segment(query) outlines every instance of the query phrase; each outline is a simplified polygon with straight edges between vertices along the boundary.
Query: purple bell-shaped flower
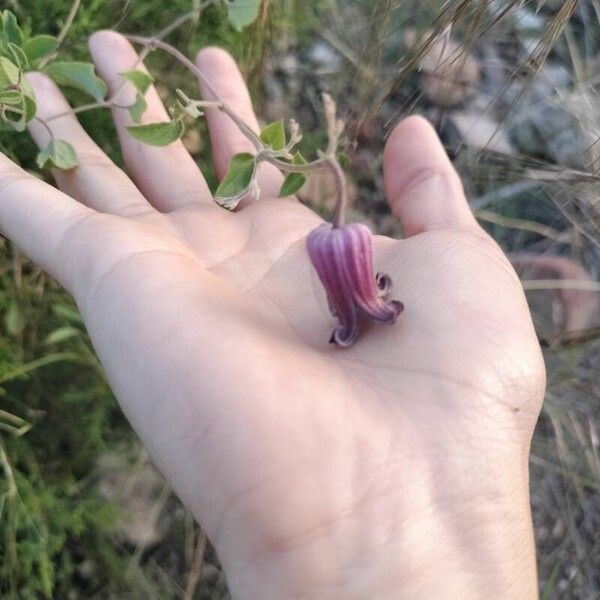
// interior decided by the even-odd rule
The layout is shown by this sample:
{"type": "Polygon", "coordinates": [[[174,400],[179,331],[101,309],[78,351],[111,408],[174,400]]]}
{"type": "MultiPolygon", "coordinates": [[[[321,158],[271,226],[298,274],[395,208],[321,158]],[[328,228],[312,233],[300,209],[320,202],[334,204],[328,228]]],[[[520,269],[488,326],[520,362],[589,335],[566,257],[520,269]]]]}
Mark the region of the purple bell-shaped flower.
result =
{"type": "Polygon", "coordinates": [[[334,226],[327,224],[321,225],[311,232],[307,239],[308,254],[326,291],[331,313],[340,323],[333,333],[330,341],[344,347],[349,346],[355,341],[359,333],[361,318],[367,318],[379,324],[393,324],[404,307],[402,303],[396,300],[386,300],[392,285],[390,277],[379,273],[375,276],[373,268],[372,238],[371,233],[365,225],[357,224],[334,226]]]}

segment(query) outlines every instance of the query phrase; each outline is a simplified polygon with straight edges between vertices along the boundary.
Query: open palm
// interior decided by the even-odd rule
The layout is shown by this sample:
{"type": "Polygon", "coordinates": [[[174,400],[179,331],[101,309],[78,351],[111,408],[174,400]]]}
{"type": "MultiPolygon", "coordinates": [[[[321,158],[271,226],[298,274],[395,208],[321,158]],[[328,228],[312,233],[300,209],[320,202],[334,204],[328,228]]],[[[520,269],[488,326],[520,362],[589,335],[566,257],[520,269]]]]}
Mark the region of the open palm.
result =
{"type": "MultiPolygon", "coordinates": [[[[0,228],[74,294],[116,397],[160,469],[202,524],[220,554],[236,598],[387,598],[404,581],[406,598],[431,598],[428,564],[442,560],[455,574],[446,584],[446,598],[485,598],[491,582],[514,578],[514,561],[532,566],[533,556],[527,497],[527,459],[529,443],[543,393],[544,372],[527,308],[517,277],[497,246],[475,223],[454,173],[430,125],[416,117],[399,124],[387,144],[384,163],[386,187],[392,210],[402,222],[407,240],[375,239],[375,269],[389,273],[395,284],[391,295],[405,303],[405,311],[393,327],[366,326],[356,345],[344,351],[327,343],[334,326],[321,285],[308,260],[304,239],[322,220],[294,199],[276,199],[282,176],[268,166],[260,173],[261,199],[233,214],[216,207],[203,177],[181,143],[158,149],[141,145],[126,134],[127,110],[113,109],[127,167],[135,183],[108,160],[71,115],[49,121],[55,135],[74,144],[81,163],[75,170],[56,174],[62,193],[27,175],[1,156],[0,228]],[[480,552],[492,566],[484,578],[464,566],[480,552]],[[521,546],[506,561],[492,562],[503,542],[509,550],[517,535],[521,546]],[[501,524],[515,523],[507,540],[501,524]]],[[[224,100],[249,124],[257,128],[246,88],[230,56],[213,48],[200,55],[200,65],[224,100]]],[[[112,32],[94,35],[90,46],[99,72],[113,91],[121,85],[119,73],[132,67],[137,59],[127,41],[112,32]]],[[[216,172],[222,177],[233,154],[252,149],[226,116],[213,109],[208,115],[216,172]]],[[[42,118],[48,118],[68,108],[56,87],[42,75],[31,75],[42,118]]],[[[165,120],[165,113],[155,90],[149,90],[145,121],[165,120]]],[[[534,598],[535,585],[517,581],[510,598],[534,598]]],[[[47,130],[35,123],[30,130],[38,143],[47,144],[47,130]]],[[[130,90],[124,90],[120,103],[128,104],[130,90]]]]}

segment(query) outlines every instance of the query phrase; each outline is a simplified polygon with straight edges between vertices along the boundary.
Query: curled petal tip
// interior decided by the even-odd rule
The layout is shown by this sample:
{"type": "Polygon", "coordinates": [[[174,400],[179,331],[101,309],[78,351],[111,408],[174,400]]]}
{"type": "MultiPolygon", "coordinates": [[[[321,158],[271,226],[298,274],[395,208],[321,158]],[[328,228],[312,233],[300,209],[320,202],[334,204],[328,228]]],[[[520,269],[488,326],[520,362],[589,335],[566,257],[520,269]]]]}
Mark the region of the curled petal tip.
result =
{"type": "Polygon", "coordinates": [[[392,286],[392,281],[390,276],[386,274],[378,272],[376,275],[376,283],[380,293],[380,296],[384,298],[391,292],[392,286]]]}

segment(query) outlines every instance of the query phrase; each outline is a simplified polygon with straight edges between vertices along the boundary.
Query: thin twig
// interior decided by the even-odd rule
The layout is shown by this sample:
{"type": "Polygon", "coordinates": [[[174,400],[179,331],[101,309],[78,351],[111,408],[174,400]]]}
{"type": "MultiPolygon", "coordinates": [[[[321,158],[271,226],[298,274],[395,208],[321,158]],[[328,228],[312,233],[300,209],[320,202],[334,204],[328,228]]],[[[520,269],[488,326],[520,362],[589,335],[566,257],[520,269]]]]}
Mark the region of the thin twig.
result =
{"type": "Polygon", "coordinates": [[[38,68],[41,70],[56,56],[58,48],[61,46],[69,31],[73,23],[81,4],[81,0],[74,0],[66,20],[57,37],[57,47],[52,53],[41,60],[38,68]]]}
{"type": "MultiPolygon", "coordinates": [[[[5,539],[4,543],[7,550],[8,562],[11,568],[14,568],[17,561],[16,536],[13,519],[15,517],[13,512],[18,492],[15,475],[3,442],[2,436],[0,436],[0,466],[4,472],[7,483],[7,488],[4,497],[7,509],[7,518],[6,516],[7,525],[5,528],[5,539]]],[[[14,583],[11,569],[10,576],[10,586],[12,590],[14,583]]]]}
{"type": "Polygon", "coordinates": [[[236,115],[233,111],[220,97],[217,92],[201,69],[186,56],[181,52],[171,45],[160,40],[154,37],[147,37],[130,34],[125,34],[125,37],[131,42],[140,44],[151,51],[157,48],[162,50],[174,57],[179,62],[195,74],[205,88],[215,101],[219,102],[219,108],[228,115],[242,132],[253,144],[258,152],[266,147],[258,135],[236,115]]]}
{"type": "Polygon", "coordinates": [[[12,498],[16,496],[17,490],[16,481],[13,470],[11,465],[3,442],[0,436],[0,465],[4,472],[8,486],[7,492],[6,493],[8,497],[12,498]]]}
{"type": "Polygon", "coordinates": [[[63,42],[67,35],[69,30],[73,23],[76,15],[78,11],[81,4],[81,0],[74,0],[73,4],[65,22],[57,38],[60,45],[63,42]]]}

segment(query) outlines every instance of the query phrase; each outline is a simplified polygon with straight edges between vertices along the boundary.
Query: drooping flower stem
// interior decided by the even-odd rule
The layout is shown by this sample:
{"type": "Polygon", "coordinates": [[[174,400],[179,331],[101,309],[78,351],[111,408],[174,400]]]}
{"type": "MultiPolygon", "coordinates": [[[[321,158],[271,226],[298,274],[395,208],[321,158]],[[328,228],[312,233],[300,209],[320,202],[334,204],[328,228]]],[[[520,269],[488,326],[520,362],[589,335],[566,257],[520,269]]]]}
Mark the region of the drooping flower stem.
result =
{"type": "Polygon", "coordinates": [[[342,227],[345,223],[345,214],[347,206],[347,197],[346,180],[336,154],[340,136],[344,129],[344,122],[337,117],[337,109],[335,101],[329,94],[323,93],[322,98],[324,110],[324,115],[327,123],[328,145],[323,157],[326,161],[326,165],[333,177],[336,190],[336,204],[332,220],[332,224],[334,228],[342,227]]]}
{"type": "Polygon", "coordinates": [[[336,203],[331,223],[334,228],[338,228],[344,226],[346,222],[347,194],[345,177],[340,165],[336,158],[334,156],[332,160],[328,159],[326,165],[333,177],[336,190],[336,203]]]}

